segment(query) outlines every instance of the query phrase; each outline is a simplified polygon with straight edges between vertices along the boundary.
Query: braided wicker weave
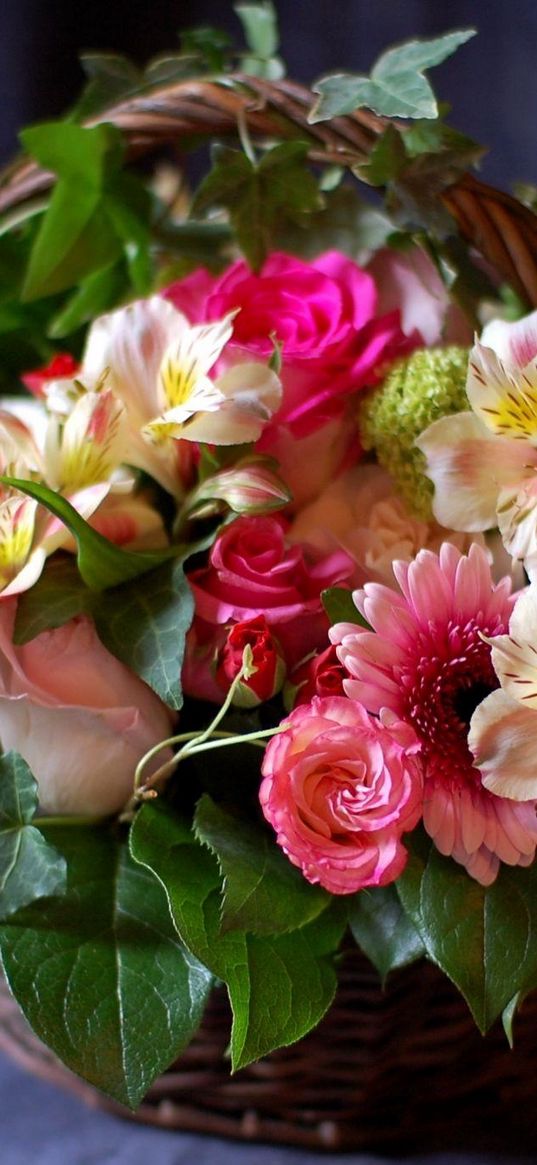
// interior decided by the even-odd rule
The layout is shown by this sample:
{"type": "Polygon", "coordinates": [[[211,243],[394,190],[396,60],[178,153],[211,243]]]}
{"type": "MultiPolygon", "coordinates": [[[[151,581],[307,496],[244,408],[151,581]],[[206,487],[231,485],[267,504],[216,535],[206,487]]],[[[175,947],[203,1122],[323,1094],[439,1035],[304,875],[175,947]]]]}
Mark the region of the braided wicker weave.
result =
{"type": "MultiPolygon", "coordinates": [[[[299,1043],[230,1077],[226,1053],[231,1019],[223,990],[214,992],[201,1030],[179,1062],[154,1084],[134,1120],[251,1140],[277,1141],[315,1148],[392,1150],[480,1146],[520,1150],[534,1143],[537,1120],[537,1082],[533,1063],[537,1021],[537,993],[526,1000],[518,1024],[516,1053],[511,1052],[499,1023],[485,1040],[480,1036],[461,997],[434,966],[420,963],[392,975],[383,993],[376,971],[356,949],[343,960],[336,1003],[318,1029],[299,1043]]],[[[253,137],[309,140],[312,161],[353,166],[365,160],[386,122],[366,112],[310,126],[306,119],[313,100],[309,91],[287,79],[276,84],[238,76],[236,87],[192,79],[119,104],[97,120],[113,122],[123,132],[130,158],[136,159],[187,136],[233,136],[241,119],[253,137]]],[[[514,199],[465,174],[439,195],[456,228],[531,307],[537,305],[537,217],[514,199]]],[[[133,1117],[70,1074],[31,1033],[5,986],[0,995],[0,1047],[38,1074],[70,1088],[91,1103],[133,1117]]],[[[13,209],[53,185],[53,176],[26,160],[13,166],[0,183],[0,213],[13,209]]]]}

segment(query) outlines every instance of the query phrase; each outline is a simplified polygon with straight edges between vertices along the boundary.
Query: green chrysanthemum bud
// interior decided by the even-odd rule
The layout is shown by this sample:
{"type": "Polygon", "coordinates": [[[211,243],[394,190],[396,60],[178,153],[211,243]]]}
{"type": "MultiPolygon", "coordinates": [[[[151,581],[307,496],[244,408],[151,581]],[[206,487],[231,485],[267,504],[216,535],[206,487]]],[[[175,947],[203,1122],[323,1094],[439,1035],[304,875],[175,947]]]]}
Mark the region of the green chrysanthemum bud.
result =
{"type": "Polygon", "coordinates": [[[430,519],[432,511],[433,484],[425,475],[425,456],[415,446],[415,440],[433,421],[443,416],[468,409],[469,405],[465,387],[466,383],[469,349],[450,346],[443,348],[417,350],[409,357],[396,363],[380,387],[362,398],[359,417],[362,445],[367,450],[375,449],[379,463],[393,476],[400,495],[412,513],[421,518],[430,519]]]}

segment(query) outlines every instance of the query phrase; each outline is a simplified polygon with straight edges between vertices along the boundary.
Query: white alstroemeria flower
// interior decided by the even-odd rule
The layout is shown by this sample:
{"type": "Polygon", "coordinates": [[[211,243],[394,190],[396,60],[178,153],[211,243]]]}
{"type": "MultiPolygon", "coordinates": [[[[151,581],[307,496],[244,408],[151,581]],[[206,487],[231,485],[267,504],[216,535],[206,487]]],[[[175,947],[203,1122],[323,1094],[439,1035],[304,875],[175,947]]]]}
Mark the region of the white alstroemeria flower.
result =
{"type": "Polygon", "coordinates": [[[84,396],[80,397],[63,425],[57,418],[51,417],[48,422],[45,443],[45,474],[47,482],[62,493],[69,495],[89,485],[109,481],[112,475],[126,458],[128,445],[127,440],[124,407],[109,389],[98,392],[86,392],[84,396]]]}
{"type": "Polygon", "coordinates": [[[477,341],[470,355],[467,385],[469,402],[473,410],[442,418],[430,425],[416,443],[427,459],[427,473],[435,484],[434,515],[441,524],[465,531],[482,531],[498,525],[507,552],[531,570],[537,558],[537,312],[513,324],[495,320],[484,329],[482,342],[477,341]]]}
{"type": "Polygon", "coordinates": [[[501,635],[490,639],[492,663],[502,686],[484,699],[478,706],[472,717],[468,741],[484,786],[496,795],[519,801],[537,800],[537,768],[535,760],[535,738],[537,731],[537,583],[533,583],[519,597],[514,607],[509,626],[509,635],[501,635]]]}
{"type": "Polygon", "coordinates": [[[240,444],[257,440],[265,424],[280,405],[281,383],[267,365],[257,362],[238,363],[213,378],[209,375],[232,335],[234,312],[213,324],[191,326],[185,316],[159,295],[131,304],[96,320],[90,330],[80,378],[89,387],[96,386],[107,371],[106,383],[125,407],[129,430],[128,463],[150,474],[173,494],[182,493],[178,441],[240,444]]]}

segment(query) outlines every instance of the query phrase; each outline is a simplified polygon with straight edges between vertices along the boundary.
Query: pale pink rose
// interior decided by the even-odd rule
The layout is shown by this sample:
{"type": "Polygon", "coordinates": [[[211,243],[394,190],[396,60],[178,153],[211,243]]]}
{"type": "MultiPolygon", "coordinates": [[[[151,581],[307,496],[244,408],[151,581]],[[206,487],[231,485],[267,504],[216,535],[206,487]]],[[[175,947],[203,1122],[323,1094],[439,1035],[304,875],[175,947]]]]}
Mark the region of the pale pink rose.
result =
{"type": "Polygon", "coordinates": [[[222,702],[222,692],[215,683],[211,669],[232,625],[263,615],[281,647],[286,666],[293,667],[310,652],[326,645],[329,624],[321,602],[321,592],[328,587],[345,583],[352,572],[353,563],[343,550],[324,556],[306,546],[288,544],[283,521],[275,515],[237,518],[220,532],[211,551],[208,566],[189,573],[189,580],[195,600],[195,619],[187,640],[187,650],[183,674],[183,686],[187,694],[222,702]]]}
{"type": "Polygon", "coordinates": [[[471,535],[446,529],[433,520],[425,521],[412,516],[394,490],[394,484],[388,473],[379,466],[362,462],[339,475],[316,499],[300,511],[291,525],[288,536],[291,541],[307,542],[323,553],[329,553],[338,547],[346,550],[356,563],[353,581],[358,587],[368,581],[377,581],[396,586],[392,562],[399,560],[410,562],[422,548],[438,551],[442,542],[449,541],[465,553],[474,541],[484,545],[484,537],[479,534],[471,535]]]}
{"type": "MultiPolygon", "coordinates": [[[[119,811],[131,795],[135,765],[150,748],[171,734],[172,714],[144,682],[108,652],[101,643],[89,618],[76,618],[59,628],[44,632],[23,646],[14,646],[12,637],[17,602],[9,599],[0,604],[0,736],[4,750],[18,751],[30,766],[39,786],[40,807],[48,813],[106,815],[119,811]]],[[[154,769],[171,754],[161,752],[153,765],[154,769]]]]}
{"type": "Polygon", "coordinates": [[[299,866],[307,879],[336,894],[350,894],[368,886],[386,885],[397,878],[405,866],[407,855],[400,836],[415,827],[421,815],[422,793],[421,771],[416,755],[420,746],[412,729],[388,713],[378,720],[371,717],[360,703],[343,697],[315,698],[310,705],[301,705],[288,716],[289,728],[271,739],[265,753],[260,798],[263,813],[277,833],[277,840],[293,864],[299,866]]]}

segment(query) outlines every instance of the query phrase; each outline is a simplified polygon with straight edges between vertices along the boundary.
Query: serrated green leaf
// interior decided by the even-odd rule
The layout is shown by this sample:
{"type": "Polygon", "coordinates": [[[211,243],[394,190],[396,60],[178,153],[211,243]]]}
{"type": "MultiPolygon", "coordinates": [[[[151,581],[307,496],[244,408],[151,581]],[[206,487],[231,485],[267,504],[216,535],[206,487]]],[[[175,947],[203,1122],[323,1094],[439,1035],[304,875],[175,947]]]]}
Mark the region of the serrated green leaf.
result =
{"type": "Polygon", "coordinates": [[[48,830],[68,865],[68,889],[65,897],[48,899],[20,911],[0,928],[0,943],[5,971],[12,990],[34,1031],[72,1071],[134,1110],[154,1079],[176,1058],[196,1031],[212,981],[210,974],[182,945],[168,915],[166,896],[154,875],[130,859],[126,845],[119,842],[111,830],[68,826],[48,830]]]}
{"type": "Polygon", "coordinates": [[[412,854],[397,887],[403,905],[415,925],[429,956],[452,980],[464,996],[480,1029],[485,1033],[520,988],[534,980],[537,974],[537,869],[535,865],[527,869],[503,866],[495,882],[486,888],[472,879],[460,865],[441,856],[430,841],[413,836],[406,841],[412,854]]]}
{"type": "Polygon", "coordinates": [[[79,570],[83,580],[90,589],[98,591],[104,590],[145,574],[178,554],[178,548],[171,547],[161,551],[131,552],[120,549],[97,532],[88,524],[67,500],[47,487],[38,483],[2,475],[0,480],[35,499],[64,523],[76,539],[78,551],[77,558],[79,570]]]}
{"type": "Polygon", "coordinates": [[[314,921],[285,935],[260,937],[235,931],[220,934],[220,880],[217,863],[208,850],[196,843],[190,831],[163,802],[143,807],[136,817],[130,835],[133,858],[154,871],[166,890],[173,918],[186,946],[227,985],[233,1012],[231,1043],[233,1071],[281,1046],[294,1043],[318,1023],[332,1001],[336,986],[336,979],[332,961],[346,923],[346,912],[341,903],[336,903],[314,921]]]}
{"type": "Polygon", "coordinates": [[[242,152],[224,146],[215,151],[213,168],[202,183],[195,196],[192,212],[194,216],[207,207],[216,205],[227,209],[241,249],[254,268],[261,266],[271,246],[273,232],[287,219],[293,221],[320,208],[322,199],[316,180],[303,163],[309,147],[304,142],[281,143],[266,152],[258,164],[254,163],[242,152]]]}
{"type": "Polygon", "coordinates": [[[62,893],[66,884],[66,866],[64,858],[53,846],[49,844],[32,822],[38,807],[38,793],[37,784],[26,762],[16,753],[11,752],[0,757],[0,920],[4,920],[21,908],[38,899],[62,893]]]}
{"type": "Polygon", "coordinates": [[[434,118],[438,116],[438,106],[432,89],[423,71],[439,64],[446,59],[461,45],[475,35],[475,30],[469,29],[452,32],[431,40],[411,41],[385,52],[374,65],[370,77],[344,73],[327,76],[312,88],[320,95],[307,120],[313,123],[352,112],[360,107],[367,107],[382,116],[408,118],[434,118]]]}
{"type": "Polygon", "coordinates": [[[360,891],[349,900],[349,924],[357,943],[377,969],[383,981],[391,971],[409,964],[425,955],[425,948],[412,922],[404,911],[394,886],[389,886],[360,891]]]}
{"type": "Polygon", "coordinates": [[[321,593],[321,600],[325,611],[332,625],[342,622],[353,623],[364,628],[371,629],[370,626],[358,610],[352,598],[352,591],[337,587],[329,587],[321,593]]]}
{"type": "Polygon", "coordinates": [[[330,902],[330,896],[323,890],[307,882],[297,868],[293,866],[266,832],[252,823],[234,816],[218,805],[206,794],[201,798],[196,811],[194,826],[197,839],[208,847],[217,859],[224,882],[221,918],[221,932],[242,930],[261,935],[279,934],[299,928],[320,915],[330,902]]]}

